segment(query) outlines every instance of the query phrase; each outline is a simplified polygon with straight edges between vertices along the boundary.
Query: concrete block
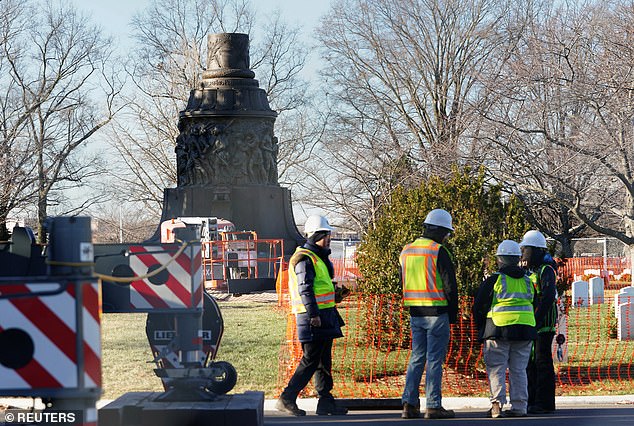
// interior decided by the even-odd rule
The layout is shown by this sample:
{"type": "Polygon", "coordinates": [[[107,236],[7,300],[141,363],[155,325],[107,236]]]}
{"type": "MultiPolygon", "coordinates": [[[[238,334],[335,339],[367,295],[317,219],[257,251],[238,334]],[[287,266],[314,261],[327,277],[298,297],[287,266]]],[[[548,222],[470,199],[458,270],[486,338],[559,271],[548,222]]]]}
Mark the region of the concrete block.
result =
{"type": "Polygon", "coordinates": [[[221,395],[210,401],[157,401],[156,398],[163,394],[156,392],[133,392],[125,394],[99,410],[98,426],[168,426],[179,425],[198,426],[209,425],[220,426],[241,425],[248,426],[262,426],[264,422],[264,392],[253,391],[241,394],[221,395]]]}

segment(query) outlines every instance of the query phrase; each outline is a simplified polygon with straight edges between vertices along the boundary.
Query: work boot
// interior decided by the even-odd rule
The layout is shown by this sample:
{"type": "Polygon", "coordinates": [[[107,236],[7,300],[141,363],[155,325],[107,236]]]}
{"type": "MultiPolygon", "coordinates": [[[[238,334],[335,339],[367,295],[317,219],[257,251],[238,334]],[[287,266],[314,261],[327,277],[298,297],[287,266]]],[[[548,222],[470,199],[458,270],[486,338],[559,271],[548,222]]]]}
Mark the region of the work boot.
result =
{"type": "Polygon", "coordinates": [[[423,417],[421,412],[420,411],[419,407],[410,404],[406,402],[403,405],[403,409],[401,417],[404,419],[422,418],[423,417]]]}
{"type": "Polygon", "coordinates": [[[336,402],[333,396],[328,396],[326,397],[320,397],[317,404],[316,413],[318,415],[343,415],[347,414],[348,410],[346,407],[336,402]]]}
{"type": "Polygon", "coordinates": [[[498,418],[502,416],[500,403],[496,401],[494,402],[493,402],[491,407],[487,412],[487,417],[490,418],[498,418]]]}
{"type": "Polygon", "coordinates": [[[520,410],[516,409],[512,409],[510,410],[505,410],[503,414],[504,417],[527,417],[527,412],[525,411],[520,410]]]}
{"type": "Polygon", "coordinates": [[[528,407],[528,414],[550,414],[554,412],[554,410],[552,410],[546,409],[538,405],[532,405],[528,407]]]}
{"type": "Polygon", "coordinates": [[[456,413],[452,410],[447,410],[442,407],[438,408],[427,408],[424,417],[426,419],[441,419],[454,418],[456,413]]]}
{"type": "Polygon", "coordinates": [[[276,404],[276,409],[283,412],[290,414],[294,416],[305,416],[307,411],[302,410],[297,406],[296,401],[293,401],[286,399],[280,397],[276,404]]]}

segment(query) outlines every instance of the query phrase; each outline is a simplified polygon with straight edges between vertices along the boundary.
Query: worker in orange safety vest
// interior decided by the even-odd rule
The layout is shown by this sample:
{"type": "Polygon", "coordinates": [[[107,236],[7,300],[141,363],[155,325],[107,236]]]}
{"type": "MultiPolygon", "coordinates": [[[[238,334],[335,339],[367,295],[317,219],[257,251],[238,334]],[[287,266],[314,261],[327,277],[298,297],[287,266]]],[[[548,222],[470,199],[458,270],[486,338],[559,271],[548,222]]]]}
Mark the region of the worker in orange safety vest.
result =
{"type": "Polygon", "coordinates": [[[451,215],[443,209],[434,209],[428,213],[424,222],[424,235],[403,248],[399,258],[403,292],[404,305],[409,308],[412,339],[412,350],[406,374],[406,381],[402,399],[403,409],[401,418],[419,418],[423,416],[420,410],[419,388],[424,368],[427,372],[425,386],[426,408],[424,417],[430,419],[455,417],[455,412],[442,408],[442,394],[441,389],[443,365],[447,351],[450,334],[450,323],[456,323],[458,311],[458,298],[454,264],[450,252],[443,244],[454,230],[451,215]]]}

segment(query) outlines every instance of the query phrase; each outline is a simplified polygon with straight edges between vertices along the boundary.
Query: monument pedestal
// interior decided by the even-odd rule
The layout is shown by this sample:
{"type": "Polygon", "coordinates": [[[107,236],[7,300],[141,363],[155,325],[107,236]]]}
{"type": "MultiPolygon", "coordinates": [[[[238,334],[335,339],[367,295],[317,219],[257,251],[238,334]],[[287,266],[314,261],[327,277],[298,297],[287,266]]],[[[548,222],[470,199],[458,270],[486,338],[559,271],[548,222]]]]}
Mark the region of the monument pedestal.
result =
{"type": "Polygon", "coordinates": [[[231,187],[198,185],[165,189],[161,222],[175,217],[216,217],[228,220],[235,224],[237,230],[256,231],[259,239],[284,239],[285,254],[292,254],[296,246],[302,244],[304,240],[297,230],[293,216],[290,190],[276,185],[253,185],[236,185],[231,187]]]}
{"type": "Polygon", "coordinates": [[[176,425],[199,426],[229,426],[233,425],[250,426],[260,426],[264,424],[263,416],[264,406],[264,392],[254,391],[241,394],[221,395],[212,401],[188,402],[160,402],[155,399],[163,393],[157,392],[133,392],[127,393],[99,410],[98,419],[98,426],[172,426],[176,425]]]}

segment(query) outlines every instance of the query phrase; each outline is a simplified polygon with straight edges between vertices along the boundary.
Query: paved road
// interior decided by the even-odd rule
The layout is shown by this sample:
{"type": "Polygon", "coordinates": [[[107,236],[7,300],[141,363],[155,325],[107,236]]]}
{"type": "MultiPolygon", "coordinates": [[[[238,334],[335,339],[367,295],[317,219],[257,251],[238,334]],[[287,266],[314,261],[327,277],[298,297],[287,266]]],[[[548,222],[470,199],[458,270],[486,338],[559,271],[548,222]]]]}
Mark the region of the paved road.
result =
{"type": "Polygon", "coordinates": [[[400,412],[395,410],[385,411],[352,411],[346,416],[317,416],[311,411],[304,417],[295,417],[284,415],[271,411],[265,411],[264,426],[299,425],[305,426],[348,425],[353,426],[364,425],[379,426],[398,425],[402,426],[413,425],[436,426],[452,424],[463,426],[491,426],[493,421],[494,425],[537,426],[553,425],[560,426],[634,426],[634,405],[611,405],[601,406],[593,405],[591,406],[579,406],[560,408],[555,414],[520,418],[509,418],[489,419],[485,418],[485,410],[464,409],[456,410],[456,418],[448,420],[404,420],[400,418],[400,412]]]}

